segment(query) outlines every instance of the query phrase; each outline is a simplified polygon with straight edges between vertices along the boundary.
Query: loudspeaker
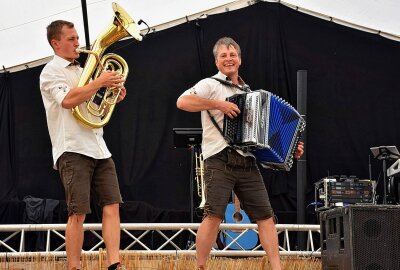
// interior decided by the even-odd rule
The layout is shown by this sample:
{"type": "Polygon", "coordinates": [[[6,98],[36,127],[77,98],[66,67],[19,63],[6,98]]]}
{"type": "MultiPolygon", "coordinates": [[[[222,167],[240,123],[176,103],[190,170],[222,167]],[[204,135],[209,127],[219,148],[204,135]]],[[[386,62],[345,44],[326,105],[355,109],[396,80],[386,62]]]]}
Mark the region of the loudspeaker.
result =
{"type": "Polygon", "coordinates": [[[400,270],[400,206],[394,205],[350,205],[348,206],[331,209],[320,213],[320,225],[321,255],[323,270],[400,270]]]}

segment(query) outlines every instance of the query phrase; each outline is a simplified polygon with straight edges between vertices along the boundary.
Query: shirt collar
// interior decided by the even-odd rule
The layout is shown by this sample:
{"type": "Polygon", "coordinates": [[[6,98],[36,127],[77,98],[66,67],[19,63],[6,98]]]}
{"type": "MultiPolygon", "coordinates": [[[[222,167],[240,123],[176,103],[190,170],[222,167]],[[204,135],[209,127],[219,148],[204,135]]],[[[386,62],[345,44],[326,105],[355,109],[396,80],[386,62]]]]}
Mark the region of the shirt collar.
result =
{"type": "Polygon", "coordinates": [[[57,55],[54,55],[54,56],[53,60],[58,64],[64,67],[67,67],[71,65],[71,66],[75,66],[75,65],[79,66],[81,64],[76,60],[75,59],[73,63],[72,63],[69,61],[57,55]]]}
{"type": "Polygon", "coordinates": [[[75,62],[70,63],[69,66],[78,66],[79,67],[80,66],[80,62],[79,62],[76,60],[73,61],[75,62]]]}
{"type": "MultiPolygon", "coordinates": [[[[246,84],[243,79],[239,76],[238,77],[239,85],[236,85],[241,88],[245,91],[246,91],[251,88],[246,84]]],[[[219,78],[220,79],[224,80],[232,84],[231,79],[220,71],[219,71],[217,75],[215,77],[219,78]]]]}

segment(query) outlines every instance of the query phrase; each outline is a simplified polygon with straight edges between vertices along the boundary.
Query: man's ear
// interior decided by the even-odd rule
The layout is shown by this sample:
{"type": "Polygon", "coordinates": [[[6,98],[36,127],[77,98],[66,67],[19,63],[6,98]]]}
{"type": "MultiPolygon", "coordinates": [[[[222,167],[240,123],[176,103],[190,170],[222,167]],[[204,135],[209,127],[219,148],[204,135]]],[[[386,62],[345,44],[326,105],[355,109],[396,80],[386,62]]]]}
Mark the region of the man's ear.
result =
{"type": "Polygon", "coordinates": [[[56,39],[52,39],[50,43],[51,43],[52,48],[55,49],[58,47],[58,41],[56,39]]]}

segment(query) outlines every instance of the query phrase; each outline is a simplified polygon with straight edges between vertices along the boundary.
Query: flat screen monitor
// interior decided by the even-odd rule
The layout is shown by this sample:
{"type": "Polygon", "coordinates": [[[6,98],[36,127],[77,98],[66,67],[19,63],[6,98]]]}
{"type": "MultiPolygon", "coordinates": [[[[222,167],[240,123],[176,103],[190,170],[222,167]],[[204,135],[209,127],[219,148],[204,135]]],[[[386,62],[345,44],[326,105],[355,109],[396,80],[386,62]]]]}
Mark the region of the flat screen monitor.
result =
{"type": "Polygon", "coordinates": [[[187,148],[192,146],[201,145],[202,139],[202,128],[173,128],[174,144],[175,148],[187,148]]]}

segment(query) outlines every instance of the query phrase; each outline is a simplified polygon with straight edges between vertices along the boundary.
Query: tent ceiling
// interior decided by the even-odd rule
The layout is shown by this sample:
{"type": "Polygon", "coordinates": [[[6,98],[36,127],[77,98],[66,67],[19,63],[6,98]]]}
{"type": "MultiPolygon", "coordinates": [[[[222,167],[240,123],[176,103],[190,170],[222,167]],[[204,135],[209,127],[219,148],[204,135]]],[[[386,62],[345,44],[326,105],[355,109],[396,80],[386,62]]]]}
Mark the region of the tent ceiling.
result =
{"type": "MultiPolygon", "coordinates": [[[[17,0],[13,1],[2,1],[0,5],[0,67],[10,67],[50,56],[53,52],[46,39],[46,27],[50,22],[58,19],[62,19],[74,22],[81,40],[81,45],[85,45],[85,40],[81,6],[81,0],[71,0],[67,1],[61,0],[17,0]]],[[[157,25],[230,2],[226,0],[204,0],[200,1],[178,0],[171,0],[167,1],[161,0],[132,1],[126,0],[102,0],[104,1],[87,0],[90,37],[92,42],[96,37],[110,22],[113,15],[111,4],[113,2],[117,2],[137,21],[142,18],[149,26],[157,25]]]]}
{"type": "Polygon", "coordinates": [[[333,1],[319,0],[285,0],[280,2],[282,3],[307,13],[342,24],[362,30],[378,33],[383,36],[397,40],[400,40],[400,22],[398,19],[398,15],[400,8],[400,1],[396,0],[337,0],[333,1]]]}
{"type": "MultiPolygon", "coordinates": [[[[53,53],[45,38],[45,28],[52,20],[63,19],[74,22],[81,38],[81,45],[85,45],[81,4],[81,0],[71,0],[67,1],[59,0],[17,0],[13,1],[1,1],[0,6],[0,67],[10,68],[50,56],[53,53]]],[[[230,0],[172,0],[168,1],[160,0],[148,0],[144,1],[130,0],[87,0],[90,37],[92,42],[96,37],[109,23],[113,15],[111,5],[113,1],[118,2],[137,21],[142,18],[152,29],[160,30],[184,22],[186,17],[192,19],[203,14],[212,14],[225,11],[225,5],[229,5],[229,10],[245,6],[258,1],[230,0]]],[[[285,0],[280,3],[306,13],[363,30],[377,33],[389,38],[400,40],[400,22],[396,13],[400,8],[400,0],[337,0],[333,1],[319,0],[285,0]]],[[[146,26],[142,25],[141,30],[146,26]]]]}

